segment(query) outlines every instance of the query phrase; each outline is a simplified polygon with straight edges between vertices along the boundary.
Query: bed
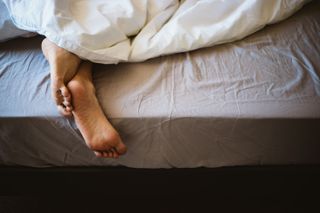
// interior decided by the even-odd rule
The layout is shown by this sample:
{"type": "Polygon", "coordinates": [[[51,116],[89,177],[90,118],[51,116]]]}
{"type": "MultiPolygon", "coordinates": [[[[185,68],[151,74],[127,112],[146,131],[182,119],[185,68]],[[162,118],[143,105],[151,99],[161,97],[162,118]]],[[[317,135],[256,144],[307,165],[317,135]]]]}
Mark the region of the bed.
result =
{"type": "Polygon", "coordinates": [[[312,1],[291,17],[279,23],[271,25],[241,40],[189,52],[159,57],[138,63],[122,63],[115,65],[94,64],[93,75],[98,98],[106,115],[118,131],[128,148],[128,152],[118,159],[105,159],[96,157],[87,147],[73,120],[61,117],[57,111],[50,95],[49,65],[42,54],[40,46],[43,37],[19,38],[0,43],[0,164],[7,169],[19,166],[30,168],[91,168],[100,167],[105,168],[124,167],[140,169],[170,169],[205,168],[209,169],[235,167],[299,166],[319,165],[320,161],[320,27],[319,1],[312,1]]]}

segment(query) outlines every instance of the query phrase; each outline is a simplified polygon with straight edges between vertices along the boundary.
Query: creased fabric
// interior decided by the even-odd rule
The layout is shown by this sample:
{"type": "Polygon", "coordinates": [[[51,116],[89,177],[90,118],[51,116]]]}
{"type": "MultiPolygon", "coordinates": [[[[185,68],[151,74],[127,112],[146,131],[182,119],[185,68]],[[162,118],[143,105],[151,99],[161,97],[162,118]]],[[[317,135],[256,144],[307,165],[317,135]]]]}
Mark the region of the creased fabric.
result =
{"type": "Polygon", "coordinates": [[[178,52],[182,52],[240,39],[260,29],[266,25],[279,21],[287,17],[303,6],[308,0],[186,0],[182,1],[174,0],[81,0],[68,0],[64,1],[52,0],[45,1],[41,0],[28,1],[24,0],[4,0],[14,22],[21,29],[41,33],[58,45],[76,54],[81,57],[95,62],[107,64],[116,63],[123,61],[140,61],[159,56],[178,52]]]}

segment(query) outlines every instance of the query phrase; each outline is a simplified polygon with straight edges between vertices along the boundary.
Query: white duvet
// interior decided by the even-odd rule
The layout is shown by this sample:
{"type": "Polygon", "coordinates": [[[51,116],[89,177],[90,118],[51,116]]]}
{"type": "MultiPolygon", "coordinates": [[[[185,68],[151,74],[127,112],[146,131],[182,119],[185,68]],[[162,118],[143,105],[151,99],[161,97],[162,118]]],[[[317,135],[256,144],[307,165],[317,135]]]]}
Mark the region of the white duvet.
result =
{"type": "Polygon", "coordinates": [[[266,25],[285,19],[303,6],[308,0],[180,0],[55,0],[3,0],[7,7],[15,24],[21,29],[41,33],[58,45],[84,58],[95,62],[108,64],[126,61],[143,61],[150,58],[173,53],[182,52],[240,39],[260,29],[266,25]]]}

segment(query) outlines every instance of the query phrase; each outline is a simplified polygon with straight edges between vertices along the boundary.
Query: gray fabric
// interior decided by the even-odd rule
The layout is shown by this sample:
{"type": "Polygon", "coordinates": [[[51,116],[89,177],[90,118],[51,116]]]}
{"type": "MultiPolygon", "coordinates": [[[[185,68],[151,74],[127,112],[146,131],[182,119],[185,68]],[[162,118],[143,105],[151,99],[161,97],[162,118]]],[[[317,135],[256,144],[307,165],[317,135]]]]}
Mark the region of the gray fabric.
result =
{"type": "Polygon", "coordinates": [[[73,121],[61,117],[56,110],[50,96],[50,88],[49,67],[40,50],[41,38],[20,39],[0,44],[0,164],[42,167],[46,166],[97,165],[122,165],[139,168],[206,167],[233,166],[237,165],[300,164],[309,164],[320,163],[320,51],[319,47],[320,39],[320,2],[314,1],[288,20],[268,27],[241,41],[181,54],[157,58],[141,63],[94,66],[94,81],[99,99],[107,116],[119,131],[129,150],[126,155],[117,160],[96,158],[92,152],[86,147],[73,121]]]}

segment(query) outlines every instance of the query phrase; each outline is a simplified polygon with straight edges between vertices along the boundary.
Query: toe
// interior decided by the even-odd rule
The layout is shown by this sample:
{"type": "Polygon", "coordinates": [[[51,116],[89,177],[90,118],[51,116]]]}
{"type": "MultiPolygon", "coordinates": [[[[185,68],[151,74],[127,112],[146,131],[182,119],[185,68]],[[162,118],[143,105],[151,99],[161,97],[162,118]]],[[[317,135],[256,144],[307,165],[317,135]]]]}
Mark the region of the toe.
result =
{"type": "Polygon", "coordinates": [[[121,142],[115,147],[117,153],[121,155],[126,153],[127,149],[125,145],[121,142]]]}
{"type": "Polygon", "coordinates": [[[68,102],[64,101],[61,105],[63,105],[64,106],[66,111],[68,112],[72,112],[73,111],[73,107],[70,102],[68,102]]]}
{"type": "Polygon", "coordinates": [[[113,158],[118,158],[119,156],[119,155],[115,148],[113,148],[111,149],[113,156],[113,158]]]}
{"type": "Polygon", "coordinates": [[[105,144],[109,144],[113,146],[106,150],[113,148],[115,152],[119,155],[125,154],[127,150],[126,146],[124,144],[121,139],[120,135],[115,131],[113,132],[109,132],[107,141],[109,142],[105,144]]]}
{"type": "Polygon", "coordinates": [[[103,157],[103,153],[98,151],[94,151],[94,154],[98,157],[103,157]]]}
{"type": "Polygon", "coordinates": [[[71,114],[73,110],[72,106],[68,107],[69,106],[65,107],[65,110],[66,112],[71,114]]]}
{"type": "Polygon", "coordinates": [[[103,157],[107,158],[111,158],[112,157],[112,153],[108,151],[104,151],[103,153],[103,157]]]}
{"type": "Polygon", "coordinates": [[[68,117],[72,115],[72,110],[70,110],[70,111],[66,109],[67,108],[62,105],[58,105],[57,107],[60,114],[66,117],[68,117]]]}
{"type": "Polygon", "coordinates": [[[71,103],[71,96],[67,97],[64,97],[64,101],[71,103]]]}
{"type": "Polygon", "coordinates": [[[61,94],[64,98],[70,98],[71,96],[71,95],[67,87],[65,86],[63,86],[60,88],[61,94]]]}
{"type": "Polygon", "coordinates": [[[108,158],[112,158],[112,153],[108,151],[94,151],[95,155],[98,157],[108,158]]]}
{"type": "Polygon", "coordinates": [[[71,105],[72,107],[71,102],[64,100],[62,104],[67,107],[71,107],[71,105]]]}
{"type": "Polygon", "coordinates": [[[115,153],[112,149],[109,151],[110,155],[111,158],[115,158],[115,153]]]}
{"type": "Polygon", "coordinates": [[[61,91],[58,89],[54,89],[53,87],[52,91],[54,91],[52,94],[52,95],[54,99],[56,104],[58,105],[62,104],[62,103],[64,100],[63,96],[61,95],[61,91]]]}

